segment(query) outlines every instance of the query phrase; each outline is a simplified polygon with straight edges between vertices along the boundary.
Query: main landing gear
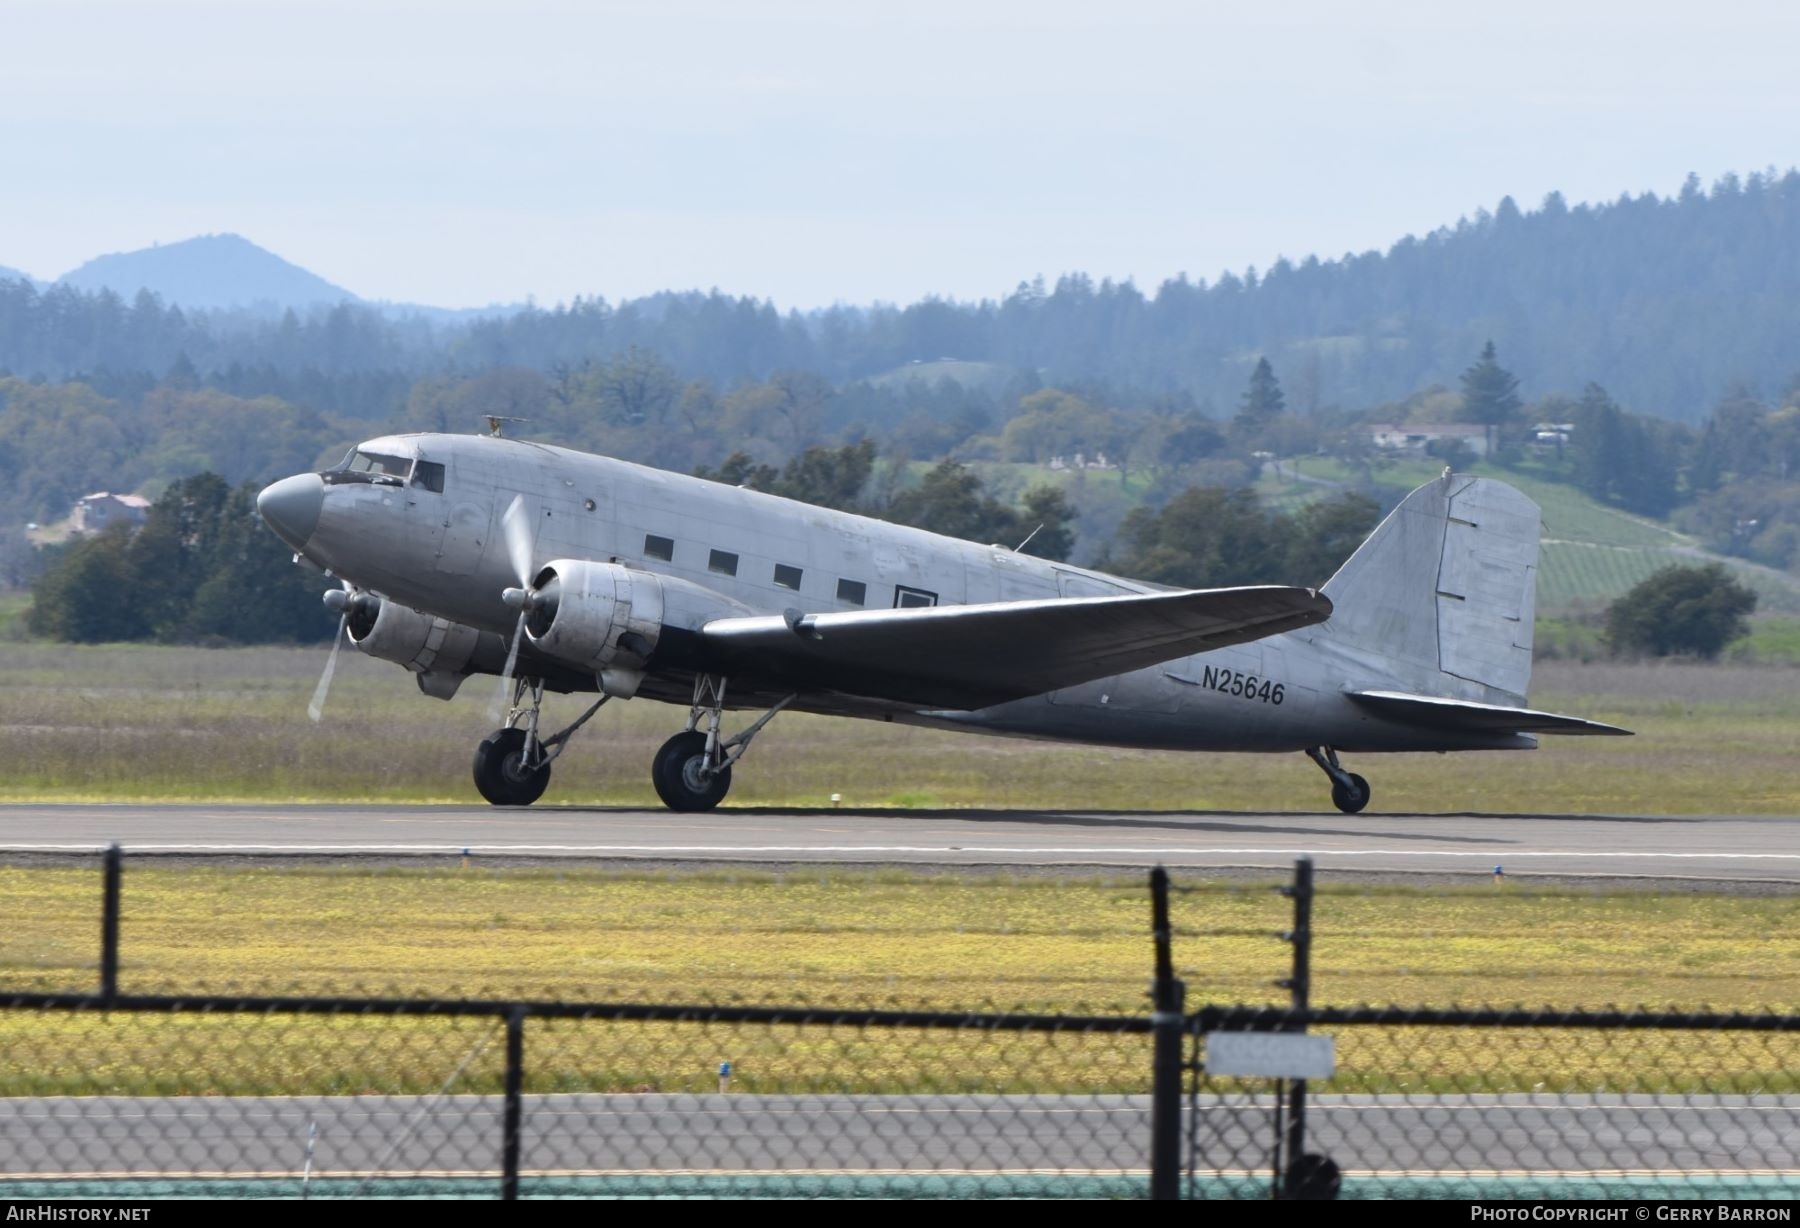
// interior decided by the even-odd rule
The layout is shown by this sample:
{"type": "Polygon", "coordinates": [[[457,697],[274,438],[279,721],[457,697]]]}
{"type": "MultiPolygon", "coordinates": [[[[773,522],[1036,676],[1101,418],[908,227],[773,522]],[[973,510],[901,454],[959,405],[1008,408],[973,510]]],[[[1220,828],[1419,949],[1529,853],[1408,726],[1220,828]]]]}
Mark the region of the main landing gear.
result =
{"type": "Polygon", "coordinates": [[[1305,753],[1325,772],[1332,782],[1331,800],[1340,811],[1349,814],[1360,813],[1371,799],[1371,788],[1366,779],[1357,774],[1346,771],[1340,764],[1335,750],[1331,747],[1307,748],[1305,753]]]}
{"type": "Polygon", "coordinates": [[[790,695],[778,702],[744,731],[728,739],[721,739],[720,732],[727,678],[704,674],[697,676],[686,729],[668,740],[657,752],[652,763],[652,781],[659,797],[670,810],[681,812],[707,811],[719,805],[730,789],[732,765],[743,756],[756,734],[796,697],[790,695]]]}
{"type": "Polygon", "coordinates": [[[549,782],[551,762],[566,748],[569,738],[609,700],[603,695],[568,727],[547,737],[539,737],[538,726],[544,687],[541,681],[519,677],[514,684],[512,703],[504,725],[478,744],[473,763],[473,780],[482,797],[495,806],[528,806],[540,798],[549,782]]]}

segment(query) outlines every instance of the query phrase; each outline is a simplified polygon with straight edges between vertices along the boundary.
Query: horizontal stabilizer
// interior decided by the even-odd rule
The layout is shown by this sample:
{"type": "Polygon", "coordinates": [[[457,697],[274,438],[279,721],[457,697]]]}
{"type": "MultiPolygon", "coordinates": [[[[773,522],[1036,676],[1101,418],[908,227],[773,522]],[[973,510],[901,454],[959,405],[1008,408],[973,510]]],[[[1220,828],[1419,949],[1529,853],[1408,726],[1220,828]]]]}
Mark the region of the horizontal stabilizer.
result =
{"type": "Polygon", "coordinates": [[[1349,699],[1384,718],[1441,729],[1475,732],[1608,736],[1632,736],[1630,730],[1580,718],[1528,709],[1390,691],[1354,691],[1346,693],[1349,699]]]}
{"type": "Polygon", "coordinates": [[[709,621],[700,632],[705,654],[715,668],[766,687],[802,691],[823,690],[932,708],[971,710],[1036,695],[1201,652],[1242,643],[1321,622],[1331,615],[1331,601],[1310,589],[1261,585],[1255,587],[884,610],[740,617],[709,621]]]}

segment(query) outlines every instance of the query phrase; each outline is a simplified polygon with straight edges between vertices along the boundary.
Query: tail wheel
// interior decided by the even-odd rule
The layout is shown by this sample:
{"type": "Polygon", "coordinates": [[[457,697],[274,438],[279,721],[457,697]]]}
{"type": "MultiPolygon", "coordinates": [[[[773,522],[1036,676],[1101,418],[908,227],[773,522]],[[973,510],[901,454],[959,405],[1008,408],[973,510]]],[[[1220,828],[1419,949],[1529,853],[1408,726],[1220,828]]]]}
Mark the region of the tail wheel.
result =
{"type": "Polygon", "coordinates": [[[709,775],[703,774],[706,766],[706,735],[698,731],[688,731],[674,736],[659,749],[652,763],[652,781],[658,795],[669,809],[679,812],[695,812],[711,810],[723,800],[730,788],[731,768],[727,767],[709,775]]]}
{"type": "Polygon", "coordinates": [[[526,734],[522,728],[508,728],[495,731],[480,743],[475,753],[473,765],[474,783],[481,796],[491,804],[501,806],[529,806],[541,797],[550,780],[550,767],[547,762],[533,769],[525,767],[526,734]]]}
{"type": "Polygon", "coordinates": [[[1349,773],[1348,784],[1335,782],[1332,787],[1332,799],[1335,806],[1342,812],[1349,814],[1359,813],[1366,807],[1371,797],[1371,789],[1366,779],[1356,773],[1349,773]]]}

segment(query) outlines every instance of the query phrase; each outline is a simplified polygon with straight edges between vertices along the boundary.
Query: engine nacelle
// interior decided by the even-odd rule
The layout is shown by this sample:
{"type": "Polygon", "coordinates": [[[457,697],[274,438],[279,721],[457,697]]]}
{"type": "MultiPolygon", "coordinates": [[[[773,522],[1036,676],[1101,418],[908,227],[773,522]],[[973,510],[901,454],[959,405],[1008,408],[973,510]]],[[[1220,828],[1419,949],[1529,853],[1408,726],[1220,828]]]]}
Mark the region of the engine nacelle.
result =
{"type": "Polygon", "coordinates": [[[481,636],[477,629],[422,613],[368,593],[359,593],[348,599],[346,627],[351,642],[366,655],[400,664],[417,675],[421,690],[441,698],[450,698],[466,675],[481,636]]]}
{"type": "Polygon", "coordinates": [[[711,619],[751,613],[749,608],[719,593],[687,581],[610,563],[563,559],[550,562],[534,578],[525,634],[535,649],[598,676],[607,694],[630,696],[667,628],[695,630],[711,619]]]}

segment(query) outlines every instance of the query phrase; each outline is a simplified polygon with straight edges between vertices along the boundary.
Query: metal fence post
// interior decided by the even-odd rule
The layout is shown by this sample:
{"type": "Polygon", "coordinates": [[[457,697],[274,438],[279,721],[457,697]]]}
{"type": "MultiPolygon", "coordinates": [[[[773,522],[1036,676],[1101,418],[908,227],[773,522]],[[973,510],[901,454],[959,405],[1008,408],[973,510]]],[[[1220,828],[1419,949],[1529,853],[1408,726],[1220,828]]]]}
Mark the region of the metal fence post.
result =
{"type": "Polygon", "coordinates": [[[512,1005],[506,1016],[506,1055],[504,1081],[504,1094],[501,1199],[518,1200],[522,1117],[523,1039],[526,1011],[522,1005],[512,1005]]]}
{"type": "MultiPolygon", "coordinates": [[[[1320,1191],[1331,1186],[1331,1196],[1335,1196],[1335,1181],[1329,1173],[1320,1170],[1317,1158],[1308,1156],[1305,1147],[1307,1081],[1303,1079],[1288,1080],[1284,1171],[1280,1175],[1280,1197],[1320,1197],[1320,1191]]],[[[1314,894],[1314,865],[1309,857],[1296,860],[1293,886],[1286,892],[1294,898],[1294,926],[1286,936],[1292,947],[1292,972],[1286,983],[1291,992],[1291,1008],[1300,1017],[1288,1025],[1291,1031],[1306,1032],[1304,1014],[1310,1007],[1310,967],[1311,917],[1314,894]]]]}
{"type": "Polygon", "coordinates": [[[100,971],[100,997],[109,1004],[117,998],[119,928],[122,867],[122,848],[116,841],[106,849],[103,864],[103,906],[100,971]]]}
{"type": "Polygon", "coordinates": [[[1155,967],[1152,995],[1153,1060],[1151,1122],[1152,1133],[1150,1198],[1171,1201],[1180,1197],[1180,1148],[1181,1092],[1184,986],[1174,975],[1169,907],[1169,881],[1167,871],[1159,865],[1151,873],[1155,967]]]}

